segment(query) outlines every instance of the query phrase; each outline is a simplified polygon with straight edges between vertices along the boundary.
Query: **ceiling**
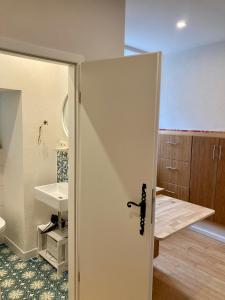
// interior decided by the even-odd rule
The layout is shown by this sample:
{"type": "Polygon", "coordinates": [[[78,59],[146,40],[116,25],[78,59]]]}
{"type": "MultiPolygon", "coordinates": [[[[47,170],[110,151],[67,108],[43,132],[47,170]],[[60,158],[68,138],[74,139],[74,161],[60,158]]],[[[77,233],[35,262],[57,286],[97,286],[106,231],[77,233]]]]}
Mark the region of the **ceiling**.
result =
{"type": "Polygon", "coordinates": [[[126,0],[126,25],[125,44],[137,48],[147,51],[162,51],[165,53],[175,52],[184,50],[225,40],[225,0],[126,0]],[[186,28],[182,30],[178,30],[176,27],[176,22],[182,19],[186,20],[187,24],[186,28]]]}

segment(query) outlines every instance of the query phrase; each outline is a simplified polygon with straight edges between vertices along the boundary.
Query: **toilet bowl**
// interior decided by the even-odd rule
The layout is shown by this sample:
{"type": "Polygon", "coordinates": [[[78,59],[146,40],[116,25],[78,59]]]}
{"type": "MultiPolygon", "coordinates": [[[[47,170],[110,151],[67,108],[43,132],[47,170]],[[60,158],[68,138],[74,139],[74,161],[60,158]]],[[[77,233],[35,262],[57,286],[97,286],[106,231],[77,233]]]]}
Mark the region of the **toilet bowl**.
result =
{"type": "Polygon", "coordinates": [[[4,232],[6,228],[6,224],[5,220],[0,217],[0,236],[3,235],[4,232]]]}

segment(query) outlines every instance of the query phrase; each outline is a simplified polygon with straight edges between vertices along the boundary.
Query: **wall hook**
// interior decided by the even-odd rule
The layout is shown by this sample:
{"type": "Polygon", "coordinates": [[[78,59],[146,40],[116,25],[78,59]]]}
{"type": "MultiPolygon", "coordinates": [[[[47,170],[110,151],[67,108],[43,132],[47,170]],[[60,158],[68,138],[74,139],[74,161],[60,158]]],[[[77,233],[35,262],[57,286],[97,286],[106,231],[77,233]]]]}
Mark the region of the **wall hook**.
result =
{"type": "Polygon", "coordinates": [[[43,122],[39,127],[38,144],[39,146],[41,144],[42,130],[43,126],[47,126],[48,125],[48,121],[46,120],[43,121],[43,122]]]}

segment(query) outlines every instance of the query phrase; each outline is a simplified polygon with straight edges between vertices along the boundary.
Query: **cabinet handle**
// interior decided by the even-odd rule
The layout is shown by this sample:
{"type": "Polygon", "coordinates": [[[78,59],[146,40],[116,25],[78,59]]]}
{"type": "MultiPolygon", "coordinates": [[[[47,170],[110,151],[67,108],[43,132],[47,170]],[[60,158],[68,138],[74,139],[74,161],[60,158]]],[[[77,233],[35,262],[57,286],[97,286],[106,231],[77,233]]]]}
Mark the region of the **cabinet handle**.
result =
{"type": "Polygon", "coordinates": [[[173,145],[178,145],[176,144],[178,143],[174,142],[167,141],[166,144],[173,145]]]}
{"type": "Polygon", "coordinates": [[[215,155],[216,145],[214,145],[213,150],[213,155],[212,159],[215,160],[215,155]]]}
{"type": "Polygon", "coordinates": [[[175,171],[176,170],[178,169],[173,167],[167,166],[166,169],[175,171]]]}
{"type": "Polygon", "coordinates": [[[173,194],[177,194],[174,192],[169,190],[165,190],[165,192],[173,194]]]}
{"type": "Polygon", "coordinates": [[[221,160],[222,156],[222,146],[220,144],[219,149],[219,160],[221,160]]]}

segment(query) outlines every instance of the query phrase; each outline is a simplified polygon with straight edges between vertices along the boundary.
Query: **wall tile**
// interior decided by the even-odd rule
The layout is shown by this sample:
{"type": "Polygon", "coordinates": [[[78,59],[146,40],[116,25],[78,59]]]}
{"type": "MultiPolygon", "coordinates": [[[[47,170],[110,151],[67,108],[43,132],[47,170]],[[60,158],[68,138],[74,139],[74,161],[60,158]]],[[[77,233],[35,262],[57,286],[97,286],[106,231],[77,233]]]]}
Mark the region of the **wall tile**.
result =
{"type": "Polygon", "coordinates": [[[64,151],[57,151],[57,182],[68,182],[68,152],[64,151]]]}

